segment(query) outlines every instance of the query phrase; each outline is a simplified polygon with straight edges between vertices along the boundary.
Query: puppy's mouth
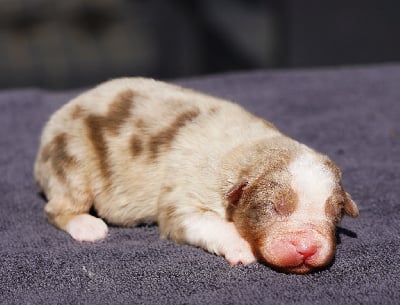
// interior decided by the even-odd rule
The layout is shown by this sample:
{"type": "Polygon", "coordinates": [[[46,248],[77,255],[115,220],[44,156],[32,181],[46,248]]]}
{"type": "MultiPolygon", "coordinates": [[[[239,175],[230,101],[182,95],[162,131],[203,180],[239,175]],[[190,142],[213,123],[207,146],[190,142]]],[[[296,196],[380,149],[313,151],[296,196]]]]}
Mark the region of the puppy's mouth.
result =
{"type": "Polygon", "coordinates": [[[314,272],[320,269],[320,267],[316,267],[312,266],[305,262],[297,266],[291,267],[278,268],[278,270],[285,273],[298,274],[305,274],[314,272]]]}

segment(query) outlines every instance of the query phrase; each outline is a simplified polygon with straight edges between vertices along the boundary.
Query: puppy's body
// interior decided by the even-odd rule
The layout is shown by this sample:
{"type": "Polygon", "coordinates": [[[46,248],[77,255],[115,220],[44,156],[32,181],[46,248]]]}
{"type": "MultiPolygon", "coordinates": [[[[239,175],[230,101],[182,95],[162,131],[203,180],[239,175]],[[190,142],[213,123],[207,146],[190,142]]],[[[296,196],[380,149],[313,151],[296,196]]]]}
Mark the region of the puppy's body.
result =
{"type": "Polygon", "coordinates": [[[342,188],[339,170],[328,158],[283,135],[271,124],[250,114],[235,104],[175,86],[147,79],[132,78],[114,80],[103,84],[72,100],[53,115],[44,129],[35,168],[35,178],[49,200],[45,210],[50,222],[71,234],[73,238],[83,241],[93,241],[104,238],[107,233],[107,226],[103,221],[88,214],[92,206],[101,218],[114,225],[133,226],[145,221],[158,221],[162,237],[198,246],[225,257],[232,264],[253,262],[257,258],[285,271],[303,273],[331,262],[335,248],[334,229],[344,212],[353,216],[357,215],[357,208],[342,188]]]}

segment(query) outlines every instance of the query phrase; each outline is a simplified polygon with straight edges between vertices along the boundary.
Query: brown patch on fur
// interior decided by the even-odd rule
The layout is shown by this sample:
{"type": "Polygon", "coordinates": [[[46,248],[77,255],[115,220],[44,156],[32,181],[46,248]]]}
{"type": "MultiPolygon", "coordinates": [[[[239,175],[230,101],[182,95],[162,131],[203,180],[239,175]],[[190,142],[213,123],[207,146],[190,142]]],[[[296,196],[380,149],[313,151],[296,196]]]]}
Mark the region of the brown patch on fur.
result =
{"type": "Polygon", "coordinates": [[[71,113],[71,119],[74,120],[81,118],[83,114],[83,110],[81,106],[79,105],[75,105],[71,113]]]}
{"type": "Polygon", "coordinates": [[[99,163],[99,167],[102,174],[104,178],[108,178],[111,174],[109,171],[108,161],[107,156],[108,152],[108,148],[106,144],[103,126],[105,121],[104,117],[99,116],[95,115],[90,115],[86,120],[86,124],[88,128],[89,133],[89,137],[94,147],[94,151],[97,157],[99,163]]]}
{"type": "Polygon", "coordinates": [[[252,246],[253,251],[257,254],[261,246],[270,226],[280,217],[286,217],[294,212],[298,203],[298,199],[296,194],[289,185],[284,184],[280,178],[283,175],[287,175],[286,168],[295,154],[292,150],[276,148],[267,150],[262,147],[258,147],[265,155],[269,156],[264,164],[259,164],[264,170],[262,174],[255,180],[249,181],[249,185],[243,189],[243,193],[236,207],[231,207],[227,209],[228,219],[233,220],[239,232],[252,246]]]}
{"type": "Polygon", "coordinates": [[[332,196],[330,196],[326,201],[325,209],[325,213],[327,217],[331,219],[335,219],[339,213],[339,209],[338,205],[334,202],[332,196]]]}
{"type": "Polygon", "coordinates": [[[161,148],[168,149],[171,145],[178,133],[180,129],[188,123],[192,121],[200,114],[200,110],[196,108],[196,109],[184,112],[178,116],[175,120],[169,127],[155,135],[150,138],[149,144],[150,158],[153,159],[157,158],[161,148]]]}
{"type": "Polygon", "coordinates": [[[334,221],[334,223],[339,223],[344,214],[351,215],[349,216],[356,217],[358,214],[358,210],[355,204],[352,200],[349,194],[346,193],[343,188],[341,176],[341,172],[339,168],[333,161],[328,158],[327,157],[324,163],[331,171],[334,175],[336,182],[336,186],[333,192],[333,195],[327,199],[325,207],[325,212],[326,216],[334,221]]]}
{"type": "MultiPolygon", "coordinates": [[[[241,209],[256,201],[258,202],[265,201],[267,197],[272,201],[272,196],[279,185],[273,178],[274,174],[283,170],[287,164],[289,164],[293,157],[293,153],[287,150],[283,150],[278,148],[266,150],[264,146],[255,147],[255,154],[260,155],[270,155],[267,161],[257,166],[262,166],[264,170],[263,174],[253,181],[243,189],[243,196],[240,198],[243,203],[241,205],[241,209]]],[[[249,174],[253,171],[250,167],[241,169],[239,179],[247,178],[242,176],[243,175],[249,174]]],[[[228,214],[229,218],[232,218],[231,212],[235,212],[236,209],[228,209],[228,214]]],[[[240,216],[242,213],[236,213],[240,216]]]]}
{"type": "Polygon", "coordinates": [[[145,130],[146,124],[144,121],[145,120],[139,119],[135,122],[135,124],[136,128],[143,132],[144,128],[145,130]]]}
{"type": "Polygon", "coordinates": [[[44,163],[48,161],[50,159],[52,151],[52,143],[49,143],[43,147],[41,151],[40,159],[42,163],[44,163]]]}
{"type": "Polygon", "coordinates": [[[66,133],[61,133],[55,137],[52,141],[45,146],[44,147],[41,154],[41,158],[43,162],[50,161],[53,169],[56,175],[60,180],[65,181],[66,179],[66,170],[72,167],[77,166],[78,162],[76,158],[70,154],[67,149],[67,143],[68,137],[66,133]]]}
{"type": "Polygon", "coordinates": [[[131,137],[130,144],[130,148],[131,154],[134,158],[141,154],[143,150],[143,142],[138,136],[134,135],[131,137]]]}
{"type": "Polygon", "coordinates": [[[119,130],[130,116],[130,110],[133,105],[133,96],[134,94],[132,90],[127,90],[118,94],[114,100],[110,105],[107,114],[103,115],[97,115],[93,114],[88,116],[86,119],[86,124],[88,131],[89,138],[93,145],[95,154],[98,160],[101,173],[104,178],[107,179],[111,176],[111,173],[108,162],[108,147],[106,141],[106,137],[107,133],[117,137],[119,130]]]}
{"type": "Polygon", "coordinates": [[[345,198],[343,195],[332,195],[326,200],[325,207],[325,215],[335,223],[339,223],[343,215],[343,205],[345,198]]]}
{"type": "Polygon", "coordinates": [[[132,90],[127,90],[118,94],[114,100],[109,107],[108,113],[104,119],[105,119],[103,127],[110,131],[114,135],[118,135],[118,131],[122,126],[130,115],[130,111],[129,111],[133,104],[133,97],[134,95],[132,90]]]}
{"type": "Polygon", "coordinates": [[[275,211],[279,214],[278,215],[284,216],[288,216],[292,214],[295,210],[297,206],[298,202],[298,196],[290,186],[285,186],[283,190],[278,191],[278,193],[273,195],[273,202],[275,207],[275,211]]]}
{"type": "Polygon", "coordinates": [[[329,168],[334,175],[336,180],[339,182],[341,181],[341,173],[339,168],[333,161],[326,157],[326,160],[324,161],[324,165],[329,168]]]}
{"type": "MultiPolygon", "coordinates": [[[[340,207],[340,217],[334,217],[334,221],[337,221],[338,218],[342,218],[343,214],[353,217],[358,217],[359,213],[357,206],[349,194],[345,192],[343,188],[341,176],[341,172],[338,166],[328,158],[325,161],[325,165],[330,168],[334,175],[337,183],[336,188],[333,193],[337,195],[332,196],[332,202],[338,204],[340,207]]],[[[328,198],[326,205],[326,214],[328,217],[334,214],[336,209],[333,205],[328,198]]]]}

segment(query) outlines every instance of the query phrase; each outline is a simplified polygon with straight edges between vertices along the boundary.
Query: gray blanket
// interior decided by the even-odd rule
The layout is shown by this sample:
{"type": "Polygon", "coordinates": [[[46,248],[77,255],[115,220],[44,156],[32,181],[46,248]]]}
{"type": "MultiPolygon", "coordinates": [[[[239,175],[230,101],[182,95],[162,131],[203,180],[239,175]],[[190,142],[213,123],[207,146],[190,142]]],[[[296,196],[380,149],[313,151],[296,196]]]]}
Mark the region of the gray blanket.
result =
{"type": "Polygon", "coordinates": [[[279,273],[259,263],[248,266],[230,267],[224,259],[208,253],[204,250],[159,239],[157,225],[147,224],[134,228],[111,227],[109,238],[96,244],[79,243],[47,223],[43,213],[44,200],[37,192],[32,176],[32,168],[41,129],[51,113],[80,91],[54,92],[32,89],[2,91],[0,95],[0,303],[5,304],[284,304],[400,304],[400,64],[359,68],[322,69],[311,71],[278,71],[231,74],[183,80],[178,83],[236,101],[252,112],[273,122],[285,133],[327,154],[342,167],[344,178],[344,185],[358,203],[361,212],[358,219],[345,218],[337,232],[339,242],[335,260],[331,268],[307,275],[290,275],[279,273]]]}

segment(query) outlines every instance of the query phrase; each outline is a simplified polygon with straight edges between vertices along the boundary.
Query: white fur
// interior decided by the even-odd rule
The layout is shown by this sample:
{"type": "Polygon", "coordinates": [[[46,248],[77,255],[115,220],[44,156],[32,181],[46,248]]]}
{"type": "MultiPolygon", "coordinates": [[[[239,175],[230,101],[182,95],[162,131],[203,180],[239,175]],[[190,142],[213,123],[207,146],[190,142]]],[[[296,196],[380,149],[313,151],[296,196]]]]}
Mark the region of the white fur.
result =
{"type": "Polygon", "coordinates": [[[297,156],[290,164],[288,168],[291,178],[292,187],[298,196],[299,203],[293,217],[296,218],[313,220],[311,218],[320,218],[324,217],[325,202],[330,195],[332,195],[334,186],[334,177],[328,167],[324,165],[319,156],[306,148],[304,152],[297,156]]]}
{"type": "Polygon", "coordinates": [[[103,220],[92,216],[87,214],[82,214],[74,217],[69,221],[66,227],[66,231],[76,240],[80,241],[93,242],[106,238],[108,231],[107,226],[103,220]]]}
{"type": "Polygon", "coordinates": [[[186,229],[186,234],[185,238],[188,243],[198,245],[217,255],[223,255],[231,265],[236,265],[240,263],[245,264],[249,264],[256,261],[255,257],[248,242],[242,238],[236,229],[235,225],[231,222],[227,222],[217,215],[209,213],[206,213],[201,216],[189,217],[184,220],[183,224],[186,229]]]}

